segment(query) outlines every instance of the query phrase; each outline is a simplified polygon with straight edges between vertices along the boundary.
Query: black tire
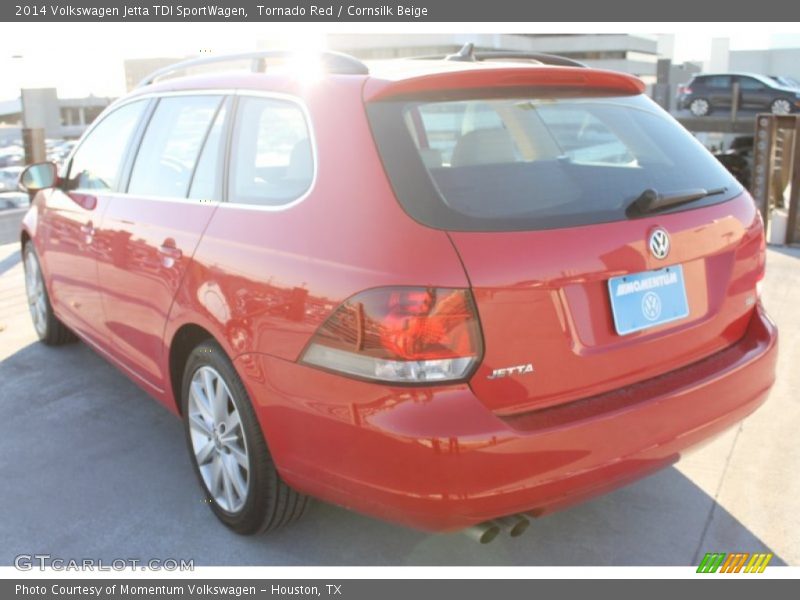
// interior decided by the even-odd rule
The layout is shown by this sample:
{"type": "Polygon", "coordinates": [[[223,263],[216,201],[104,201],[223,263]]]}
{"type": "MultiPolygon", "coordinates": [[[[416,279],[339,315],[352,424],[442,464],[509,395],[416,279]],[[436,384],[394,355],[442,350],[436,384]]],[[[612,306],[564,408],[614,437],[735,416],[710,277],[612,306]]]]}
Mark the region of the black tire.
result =
{"type": "Polygon", "coordinates": [[[695,98],[690,102],[688,107],[693,116],[700,117],[709,115],[711,112],[711,103],[707,99],[703,98],[695,98]]]}
{"type": "Polygon", "coordinates": [[[23,263],[25,271],[26,291],[35,331],[40,341],[49,346],[58,346],[77,341],[75,334],[60,321],[54,314],[45,283],[39,259],[32,242],[28,241],[23,248],[23,263]],[[43,308],[43,315],[38,322],[34,314],[35,309],[31,299],[31,286],[32,278],[37,279],[41,288],[43,308]],[[33,267],[35,273],[30,272],[33,267]]]}
{"type": "Polygon", "coordinates": [[[296,521],[304,514],[309,503],[308,497],[293,490],[280,478],[270,454],[249,397],[230,360],[218,344],[211,339],[196,346],[189,356],[183,374],[181,394],[181,402],[186,442],[192,464],[206,501],[220,521],[235,532],[244,535],[249,535],[270,532],[296,521]],[[247,451],[248,475],[246,496],[242,507],[234,512],[229,512],[216,501],[209,489],[200,470],[190,432],[190,413],[189,398],[192,379],[201,367],[211,367],[221,378],[227,387],[238,414],[247,451]]]}

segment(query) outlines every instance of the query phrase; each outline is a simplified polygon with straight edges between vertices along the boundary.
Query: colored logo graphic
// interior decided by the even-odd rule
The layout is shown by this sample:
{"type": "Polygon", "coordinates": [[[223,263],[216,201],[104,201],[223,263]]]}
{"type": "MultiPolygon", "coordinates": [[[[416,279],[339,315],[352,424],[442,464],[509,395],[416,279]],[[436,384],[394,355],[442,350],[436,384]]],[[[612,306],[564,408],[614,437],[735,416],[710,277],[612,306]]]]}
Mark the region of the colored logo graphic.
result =
{"type": "Polygon", "coordinates": [[[706,553],[703,559],[697,569],[696,573],[763,573],[773,556],[773,553],[732,553],[728,554],[724,553],[706,553]]]}

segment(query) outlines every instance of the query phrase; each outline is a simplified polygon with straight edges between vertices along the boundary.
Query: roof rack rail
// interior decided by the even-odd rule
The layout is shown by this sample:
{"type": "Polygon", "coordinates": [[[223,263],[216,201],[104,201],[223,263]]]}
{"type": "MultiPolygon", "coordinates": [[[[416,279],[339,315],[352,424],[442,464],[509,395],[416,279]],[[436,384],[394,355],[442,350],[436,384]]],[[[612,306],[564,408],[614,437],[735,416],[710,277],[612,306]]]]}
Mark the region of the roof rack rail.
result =
{"type": "Polygon", "coordinates": [[[457,53],[445,55],[414,57],[421,60],[442,60],[468,62],[477,62],[497,60],[528,60],[535,61],[541,64],[557,66],[567,66],[581,68],[588,68],[586,64],[561,56],[545,53],[518,51],[475,51],[473,43],[466,43],[457,53]]]}
{"type": "MultiPolygon", "coordinates": [[[[266,71],[267,59],[287,59],[298,55],[297,51],[267,50],[233,54],[193,58],[161,68],[151,73],[139,82],[138,87],[143,87],[151,84],[169,74],[200,66],[237,61],[251,60],[251,72],[262,73],[266,71]]],[[[367,66],[356,58],[346,54],[330,51],[324,51],[316,54],[326,71],[333,74],[359,74],[364,75],[369,73],[367,66]]]]}

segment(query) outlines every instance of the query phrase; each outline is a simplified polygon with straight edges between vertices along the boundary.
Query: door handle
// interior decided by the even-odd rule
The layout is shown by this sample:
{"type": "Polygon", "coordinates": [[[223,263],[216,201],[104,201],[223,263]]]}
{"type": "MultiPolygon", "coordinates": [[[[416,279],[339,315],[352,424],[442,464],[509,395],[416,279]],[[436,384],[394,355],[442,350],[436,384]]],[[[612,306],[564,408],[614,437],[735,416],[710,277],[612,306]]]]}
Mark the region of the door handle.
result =
{"type": "Polygon", "coordinates": [[[96,231],[91,220],[86,223],[80,225],[80,230],[84,237],[84,244],[91,244],[96,231]]]}
{"type": "Polygon", "coordinates": [[[169,268],[173,267],[176,261],[182,258],[182,251],[176,247],[174,240],[169,238],[158,248],[158,252],[162,255],[162,262],[165,267],[169,268]]]}

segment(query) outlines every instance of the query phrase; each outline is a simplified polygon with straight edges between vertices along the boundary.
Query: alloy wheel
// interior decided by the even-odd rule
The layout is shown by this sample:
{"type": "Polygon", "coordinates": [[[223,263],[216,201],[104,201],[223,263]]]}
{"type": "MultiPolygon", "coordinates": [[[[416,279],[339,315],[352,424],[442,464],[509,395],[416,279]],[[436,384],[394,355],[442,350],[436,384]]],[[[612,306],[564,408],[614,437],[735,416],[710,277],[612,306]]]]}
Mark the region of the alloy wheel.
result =
{"type": "Polygon", "coordinates": [[[239,412],[228,387],[221,375],[210,366],[202,366],[194,372],[189,389],[188,416],[192,449],[206,489],[219,507],[228,512],[235,513],[242,509],[247,499],[249,487],[249,461],[247,445],[239,412]]]}
{"type": "Polygon", "coordinates": [[[29,308],[34,327],[37,333],[41,338],[46,334],[47,321],[47,303],[44,283],[37,259],[33,251],[29,250],[25,253],[25,270],[26,292],[29,308]]]}
{"type": "Polygon", "coordinates": [[[707,100],[701,98],[693,100],[690,105],[690,109],[691,113],[695,116],[705,116],[709,111],[710,106],[707,100]]]}
{"type": "Polygon", "coordinates": [[[791,110],[791,105],[789,101],[785,99],[776,99],[771,106],[771,113],[779,115],[785,115],[790,114],[791,110]]]}

